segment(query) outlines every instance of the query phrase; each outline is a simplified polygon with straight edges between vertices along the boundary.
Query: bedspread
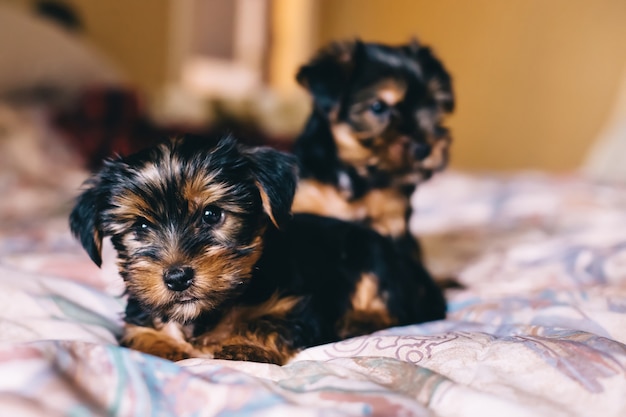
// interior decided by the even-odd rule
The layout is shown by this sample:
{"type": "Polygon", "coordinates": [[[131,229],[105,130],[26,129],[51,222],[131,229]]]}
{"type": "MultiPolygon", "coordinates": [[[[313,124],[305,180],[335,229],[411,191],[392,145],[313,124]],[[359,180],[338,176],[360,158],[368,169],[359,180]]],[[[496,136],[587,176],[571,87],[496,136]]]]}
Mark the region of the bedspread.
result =
{"type": "Polygon", "coordinates": [[[104,269],[96,268],[68,233],[63,210],[33,226],[0,231],[0,416],[62,416],[319,416],[626,416],[626,187],[596,183],[576,175],[561,176],[532,173],[498,176],[447,172],[420,187],[414,198],[416,213],[410,227],[421,239],[429,266],[436,276],[456,276],[465,288],[448,290],[449,312],[446,320],[418,325],[399,327],[336,343],[306,349],[285,366],[201,359],[190,359],[174,363],[117,346],[115,340],[120,331],[124,301],[110,246],[105,249],[104,269]]]}

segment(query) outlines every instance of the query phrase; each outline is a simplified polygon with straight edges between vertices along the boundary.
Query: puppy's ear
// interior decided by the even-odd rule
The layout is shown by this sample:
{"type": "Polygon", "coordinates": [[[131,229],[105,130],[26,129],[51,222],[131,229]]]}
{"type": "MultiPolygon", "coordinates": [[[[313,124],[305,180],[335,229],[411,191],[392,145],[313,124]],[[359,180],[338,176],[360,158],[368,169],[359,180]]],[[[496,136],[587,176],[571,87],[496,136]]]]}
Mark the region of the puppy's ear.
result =
{"type": "Polygon", "coordinates": [[[247,152],[253,174],[260,192],[264,210],[272,222],[277,228],[281,228],[291,217],[291,208],[294,198],[297,181],[297,165],[296,158],[292,155],[281,152],[270,148],[261,147],[255,148],[247,152]]]}
{"type": "Polygon", "coordinates": [[[428,90],[434,99],[440,110],[445,113],[451,113],[454,109],[455,103],[451,77],[442,63],[434,54],[430,48],[423,46],[414,38],[408,46],[409,53],[419,66],[428,90]]]}
{"type": "Polygon", "coordinates": [[[86,182],[87,187],[83,193],[78,197],[69,218],[70,229],[73,234],[80,242],[94,263],[100,267],[102,263],[101,253],[103,234],[100,222],[100,213],[105,197],[100,189],[100,182],[99,177],[94,177],[86,182]]]}
{"type": "Polygon", "coordinates": [[[335,42],[320,50],[314,58],[308,63],[300,68],[296,76],[297,82],[309,91],[313,96],[316,106],[327,115],[338,102],[353,69],[354,57],[354,52],[359,41],[349,41],[347,42],[335,42]]]}

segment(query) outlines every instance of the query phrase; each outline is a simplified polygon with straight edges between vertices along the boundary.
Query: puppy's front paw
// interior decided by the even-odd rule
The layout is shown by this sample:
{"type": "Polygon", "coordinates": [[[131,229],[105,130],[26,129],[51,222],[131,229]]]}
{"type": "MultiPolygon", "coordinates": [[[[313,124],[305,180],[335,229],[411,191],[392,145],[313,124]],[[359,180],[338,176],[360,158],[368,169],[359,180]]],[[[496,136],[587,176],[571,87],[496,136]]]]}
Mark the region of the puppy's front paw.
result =
{"type": "Polygon", "coordinates": [[[287,358],[278,352],[270,351],[258,346],[248,345],[226,345],[216,349],[214,356],[215,359],[221,359],[270,363],[281,365],[285,363],[287,358]]]}
{"type": "Polygon", "coordinates": [[[188,343],[173,338],[164,332],[152,328],[130,325],[126,325],[125,332],[119,345],[173,361],[176,361],[195,357],[195,349],[188,343]]]}

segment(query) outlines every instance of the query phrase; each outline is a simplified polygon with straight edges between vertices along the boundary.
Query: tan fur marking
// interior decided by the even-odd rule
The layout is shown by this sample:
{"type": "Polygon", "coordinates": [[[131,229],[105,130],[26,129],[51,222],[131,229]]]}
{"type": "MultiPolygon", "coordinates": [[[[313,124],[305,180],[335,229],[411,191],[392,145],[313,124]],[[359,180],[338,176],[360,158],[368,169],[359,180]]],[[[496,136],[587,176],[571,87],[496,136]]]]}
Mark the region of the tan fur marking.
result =
{"type": "Polygon", "coordinates": [[[339,218],[345,220],[364,220],[367,216],[367,212],[362,210],[359,213],[347,200],[347,196],[342,195],[340,191],[332,185],[324,184],[314,180],[300,180],[292,207],[293,212],[310,213],[339,218]]]}
{"type": "Polygon", "coordinates": [[[266,301],[260,305],[250,306],[237,306],[231,309],[212,330],[196,338],[197,345],[205,346],[215,344],[223,344],[223,340],[230,338],[239,331],[246,327],[248,323],[263,317],[271,316],[276,317],[283,317],[287,314],[301,301],[301,297],[279,297],[276,293],[266,301]]]}
{"type": "Polygon", "coordinates": [[[331,130],[336,142],[340,159],[347,162],[356,163],[362,163],[372,156],[371,151],[363,146],[358,139],[350,125],[346,123],[340,123],[331,126],[331,130]]]}
{"type": "Polygon", "coordinates": [[[228,184],[223,184],[215,183],[213,177],[201,176],[193,176],[186,181],[182,186],[182,195],[184,199],[195,204],[197,207],[212,203],[227,195],[228,191],[228,184]]]}
{"type": "Polygon", "coordinates": [[[360,199],[351,202],[332,185],[324,184],[314,180],[302,180],[298,187],[292,208],[293,212],[310,213],[338,218],[344,220],[362,222],[367,220],[371,227],[383,235],[401,237],[406,232],[406,212],[409,202],[406,196],[393,189],[374,189],[360,199]]]}
{"type": "Polygon", "coordinates": [[[153,164],[147,164],[143,169],[138,172],[142,182],[147,184],[151,183],[156,184],[162,181],[164,175],[163,171],[153,164]]]}
{"type": "Polygon", "coordinates": [[[195,348],[203,352],[209,353],[216,358],[240,360],[249,360],[282,364],[295,354],[295,351],[280,343],[278,334],[274,332],[269,332],[257,326],[257,331],[250,331],[251,323],[268,318],[279,318],[284,317],[301,301],[301,297],[283,297],[275,294],[262,304],[253,306],[237,306],[231,309],[212,330],[196,338],[192,342],[195,348]]]}
{"type": "Polygon", "coordinates": [[[388,105],[393,106],[403,100],[406,93],[407,87],[405,83],[397,79],[388,78],[357,92],[353,103],[356,105],[370,102],[374,99],[378,99],[383,101],[388,105]]]}
{"type": "Polygon", "coordinates": [[[279,228],[279,226],[273,214],[269,197],[261,185],[257,182],[255,182],[256,185],[259,190],[262,202],[263,207],[265,212],[269,217],[272,223],[278,228],[279,228]]]}
{"type": "Polygon", "coordinates": [[[282,297],[277,294],[273,294],[268,300],[263,303],[252,308],[247,309],[246,316],[248,320],[270,315],[273,316],[286,316],[302,299],[301,297],[291,296],[284,296],[282,297]]]}
{"type": "Polygon", "coordinates": [[[383,235],[388,236],[401,237],[405,232],[407,227],[406,220],[406,210],[409,204],[407,197],[394,189],[374,189],[365,195],[361,201],[368,214],[368,219],[372,228],[383,235]]]}
{"type": "Polygon", "coordinates": [[[388,145],[384,151],[384,158],[382,158],[381,164],[385,164],[382,167],[392,171],[399,167],[401,168],[407,166],[410,162],[407,153],[407,149],[410,143],[411,139],[404,135],[394,135],[393,140],[387,140],[388,145]]]}
{"type": "Polygon", "coordinates": [[[266,334],[249,332],[241,335],[235,335],[223,341],[219,347],[215,349],[213,355],[217,359],[242,360],[281,364],[285,364],[298,351],[278,342],[279,335],[275,333],[266,334]]]}
{"type": "Polygon", "coordinates": [[[193,357],[213,357],[197,350],[182,337],[182,330],[176,330],[171,327],[179,325],[173,323],[169,323],[160,330],[148,327],[138,326],[130,324],[126,324],[124,331],[124,335],[121,341],[122,345],[145,353],[175,361],[193,357]]]}
{"type": "Polygon", "coordinates": [[[114,207],[111,211],[111,213],[125,219],[133,219],[139,217],[144,217],[151,221],[150,215],[153,211],[153,209],[144,199],[137,195],[132,193],[126,193],[113,196],[114,207]]]}
{"type": "Polygon", "coordinates": [[[100,257],[102,256],[102,242],[103,238],[102,236],[102,232],[96,228],[93,232],[94,237],[94,241],[95,247],[97,252],[100,257]]]}
{"type": "Polygon", "coordinates": [[[373,273],[364,273],[358,283],[357,283],[355,291],[351,299],[352,308],[355,310],[370,311],[386,311],[386,305],[379,296],[378,279],[373,273]]]}
{"type": "Polygon", "coordinates": [[[396,320],[390,316],[385,300],[382,299],[379,290],[378,279],[373,273],[364,273],[359,281],[356,285],[355,290],[351,298],[351,303],[352,309],[347,312],[339,323],[338,329],[338,333],[341,338],[347,338],[369,333],[378,330],[392,326],[396,323],[396,320]]]}
{"type": "Polygon", "coordinates": [[[402,101],[406,92],[406,86],[390,81],[388,82],[383,84],[378,87],[379,89],[377,94],[379,98],[389,105],[393,106],[402,101]]]}
{"type": "Polygon", "coordinates": [[[437,170],[443,167],[445,160],[445,153],[449,145],[449,140],[446,138],[434,141],[430,155],[422,161],[421,165],[425,168],[431,170],[437,170]]]}

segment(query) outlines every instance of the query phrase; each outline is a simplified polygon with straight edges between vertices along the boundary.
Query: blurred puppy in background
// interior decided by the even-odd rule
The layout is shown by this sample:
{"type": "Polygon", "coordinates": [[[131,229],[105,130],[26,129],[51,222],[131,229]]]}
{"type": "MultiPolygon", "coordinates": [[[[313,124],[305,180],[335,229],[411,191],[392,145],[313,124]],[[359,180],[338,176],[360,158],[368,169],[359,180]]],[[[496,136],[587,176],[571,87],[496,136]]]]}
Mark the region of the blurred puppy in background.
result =
{"type": "Polygon", "coordinates": [[[412,212],[410,198],[417,185],[446,167],[451,137],[448,129],[442,125],[445,115],[454,111],[454,99],[451,78],[444,66],[429,49],[415,41],[405,45],[392,46],[357,41],[333,43],[319,51],[297,74],[297,81],[311,93],[313,100],[313,110],[302,133],[295,143],[294,152],[300,160],[301,178],[293,207],[294,212],[315,213],[360,223],[405,244],[418,255],[419,245],[408,229],[408,222],[412,212]]]}

